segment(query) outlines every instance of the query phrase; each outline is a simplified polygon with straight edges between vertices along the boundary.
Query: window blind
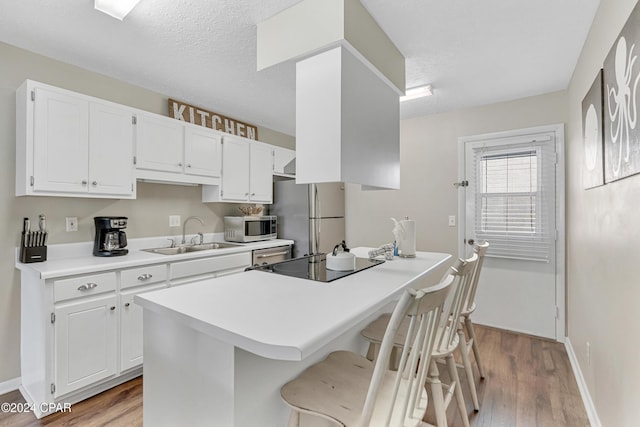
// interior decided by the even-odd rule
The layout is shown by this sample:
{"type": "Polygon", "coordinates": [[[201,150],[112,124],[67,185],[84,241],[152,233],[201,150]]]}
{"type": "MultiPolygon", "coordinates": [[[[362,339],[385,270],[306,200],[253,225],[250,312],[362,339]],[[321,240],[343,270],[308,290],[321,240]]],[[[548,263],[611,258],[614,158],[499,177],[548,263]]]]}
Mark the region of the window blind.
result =
{"type": "Polygon", "coordinates": [[[478,240],[485,240],[491,243],[486,256],[546,262],[549,262],[555,239],[555,151],[552,144],[532,141],[525,144],[520,143],[509,146],[479,147],[474,149],[474,169],[475,175],[472,179],[475,184],[475,234],[478,240]]]}

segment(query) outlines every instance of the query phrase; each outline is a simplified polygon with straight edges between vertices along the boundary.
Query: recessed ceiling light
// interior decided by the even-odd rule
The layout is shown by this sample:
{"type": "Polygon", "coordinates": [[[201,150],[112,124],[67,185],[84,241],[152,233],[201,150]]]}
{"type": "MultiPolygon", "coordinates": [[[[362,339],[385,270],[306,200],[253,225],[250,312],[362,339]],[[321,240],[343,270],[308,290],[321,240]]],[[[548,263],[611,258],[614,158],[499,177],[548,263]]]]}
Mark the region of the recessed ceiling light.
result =
{"type": "Polygon", "coordinates": [[[405,90],[405,96],[400,96],[400,102],[411,100],[432,95],[431,85],[425,85],[405,90]]]}
{"type": "Polygon", "coordinates": [[[96,10],[100,11],[113,17],[122,21],[126,15],[138,4],[140,0],[95,0],[94,6],[96,10]]]}

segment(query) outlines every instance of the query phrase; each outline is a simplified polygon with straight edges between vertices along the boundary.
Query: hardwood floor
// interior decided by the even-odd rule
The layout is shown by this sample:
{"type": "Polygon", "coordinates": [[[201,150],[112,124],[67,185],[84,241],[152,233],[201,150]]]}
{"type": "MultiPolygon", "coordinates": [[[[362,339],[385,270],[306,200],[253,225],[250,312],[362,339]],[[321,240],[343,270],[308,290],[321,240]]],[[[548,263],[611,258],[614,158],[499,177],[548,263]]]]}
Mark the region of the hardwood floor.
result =
{"type": "MultiPolygon", "coordinates": [[[[500,427],[504,426],[533,427],[577,427],[590,426],[566,352],[563,344],[477,325],[476,330],[487,379],[481,381],[475,370],[481,410],[475,414],[465,384],[462,384],[471,426],[476,427],[500,427]]],[[[138,378],[72,406],[71,412],[53,414],[38,421],[31,413],[18,414],[0,412],[0,426],[14,427],[69,426],[96,427],[100,426],[131,427],[142,426],[142,379],[138,378]]],[[[450,427],[459,427],[463,425],[454,401],[447,412],[450,427]]],[[[0,402],[25,402],[18,391],[0,396],[0,402]]],[[[425,419],[434,424],[434,414],[429,410],[425,419]]],[[[461,371],[460,377],[464,383],[464,376],[461,371]]],[[[442,377],[446,379],[445,368],[442,377]]]]}

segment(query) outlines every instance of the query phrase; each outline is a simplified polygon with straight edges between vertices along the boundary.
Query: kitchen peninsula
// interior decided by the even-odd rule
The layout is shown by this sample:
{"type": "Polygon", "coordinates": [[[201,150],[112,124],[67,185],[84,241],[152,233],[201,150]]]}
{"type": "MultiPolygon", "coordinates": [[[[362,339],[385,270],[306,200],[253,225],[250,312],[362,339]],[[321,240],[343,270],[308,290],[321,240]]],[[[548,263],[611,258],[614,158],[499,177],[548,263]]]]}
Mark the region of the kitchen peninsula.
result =
{"type": "MultiPolygon", "coordinates": [[[[329,283],[325,283],[257,271],[251,271],[179,287],[160,290],[137,296],[134,301],[144,308],[144,425],[149,426],[172,426],[176,425],[237,427],[286,425],[289,412],[279,396],[280,387],[308,366],[322,359],[334,349],[348,349],[363,352],[367,346],[358,332],[382,311],[390,311],[401,292],[413,278],[428,276],[451,258],[449,254],[418,252],[416,258],[409,259],[397,258],[329,283]]],[[[353,249],[357,257],[367,257],[368,248],[353,249]]]]}

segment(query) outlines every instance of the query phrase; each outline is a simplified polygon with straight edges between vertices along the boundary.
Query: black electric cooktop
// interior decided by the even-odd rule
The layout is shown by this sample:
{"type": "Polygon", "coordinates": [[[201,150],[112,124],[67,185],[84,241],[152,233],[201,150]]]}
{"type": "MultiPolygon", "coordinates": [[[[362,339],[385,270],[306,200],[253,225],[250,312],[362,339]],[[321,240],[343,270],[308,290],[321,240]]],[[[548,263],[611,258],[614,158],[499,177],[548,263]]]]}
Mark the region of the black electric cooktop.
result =
{"type": "Polygon", "coordinates": [[[326,267],[326,254],[321,254],[317,255],[309,255],[280,262],[266,265],[251,267],[251,270],[263,271],[268,272],[305,279],[323,282],[331,282],[338,279],[377,265],[384,263],[384,260],[360,258],[356,258],[356,266],[355,270],[349,271],[342,271],[328,270],[326,267]]]}

